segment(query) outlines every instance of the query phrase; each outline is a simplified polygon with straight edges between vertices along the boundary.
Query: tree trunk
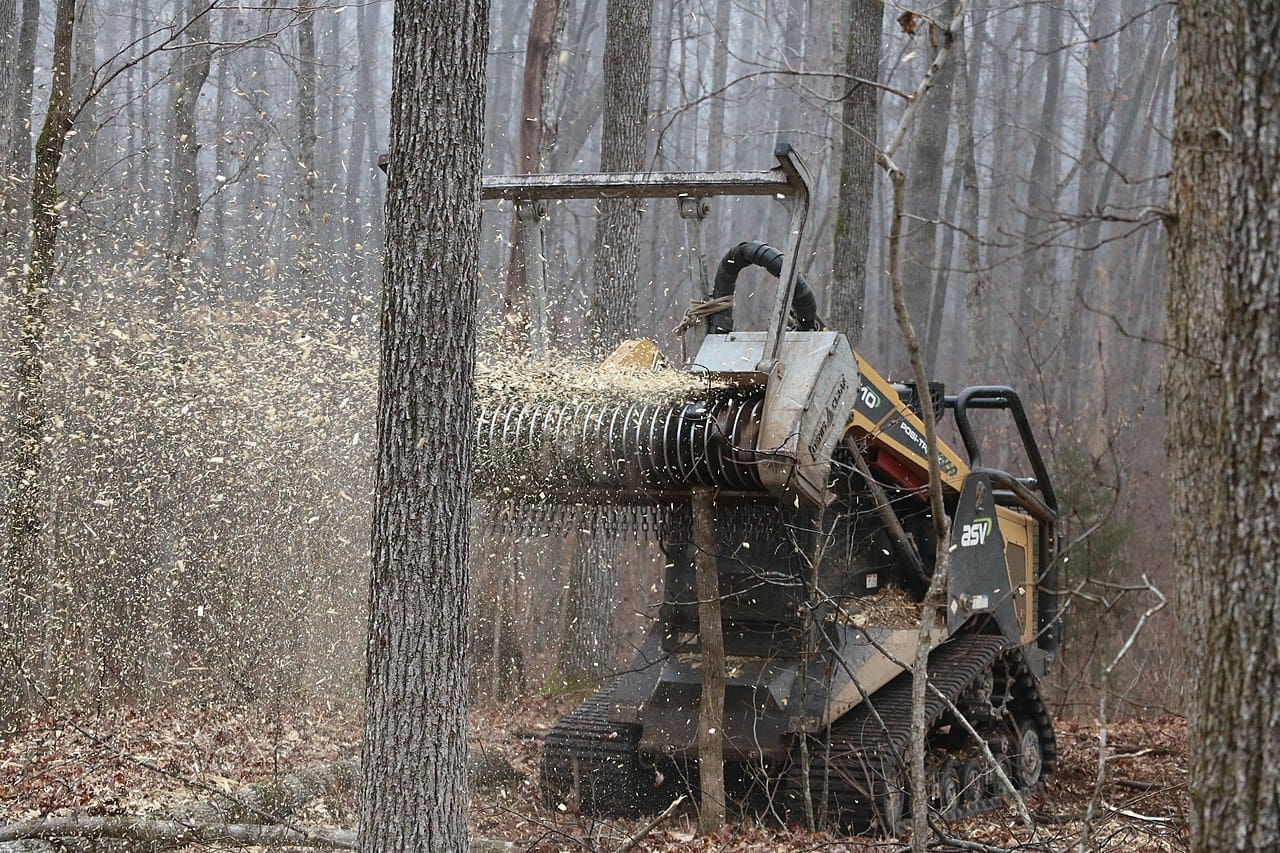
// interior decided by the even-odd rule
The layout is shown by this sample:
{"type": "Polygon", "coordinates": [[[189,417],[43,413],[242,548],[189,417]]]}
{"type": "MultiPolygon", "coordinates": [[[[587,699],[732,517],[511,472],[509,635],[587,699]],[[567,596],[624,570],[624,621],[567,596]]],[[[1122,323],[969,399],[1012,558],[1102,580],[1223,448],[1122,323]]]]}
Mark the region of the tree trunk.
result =
{"type": "MultiPolygon", "coordinates": [[[[227,220],[226,212],[228,197],[233,190],[226,184],[230,177],[232,144],[228,136],[230,131],[231,105],[229,74],[230,55],[224,55],[219,58],[215,80],[216,94],[214,122],[215,168],[215,182],[212,213],[210,263],[214,268],[223,268],[227,261],[227,230],[230,224],[227,220]]],[[[224,18],[220,28],[220,39],[229,42],[232,24],[224,18]]]]}
{"type": "MultiPolygon", "coordinates": [[[[298,207],[296,212],[300,242],[297,263],[301,283],[310,280],[310,286],[303,289],[315,294],[317,269],[316,186],[317,172],[316,153],[317,131],[317,112],[316,101],[317,67],[314,8],[309,2],[303,6],[297,28],[298,38],[297,86],[298,96],[298,207]]],[[[328,291],[327,282],[324,291],[328,291]]]]}
{"type": "Polygon", "coordinates": [[[713,46],[711,80],[711,92],[719,93],[710,101],[706,151],[706,169],[715,171],[724,168],[724,159],[726,124],[726,95],[725,90],[732,33],[730,25],[732,6],[731,0],[716,0],[713,30],[713,46]]]}
{"type": "MultiPolygon", "coordinates": [[[[8,157],[15,131],[19,125],[16,106],[16,100],[19,15],[16,0],[0,0],[0,201],[8,197],[8,183],[12,166],[8,157]]],[[[0,217],[4,208],[0,206],[0,217]]]]}
{"type": "Polygon", "coordinates": [[[588,515],[592,522],[580,528],[574,546],[558,660],[559,674],[566,685],[598,680],[610,672],[613,664],[615,611],[618,598],[618,561],[621,553],[616,539],[611,538],[600,523],[600,514],[610,512],[607,507],[588,515]]]}
{"type": "MultiPolygon", "coordinates": [[[[535,0],[526,45],[521,97],[520,147],[515,168],[519,174],[540,172],[546,151],[550,118],[548,109],[555,83],[560,41],[564,30],[567,0],[535,0]]],[[[504,301],[504,312],[508,321],[523,327],[526,317],[530,323],[546,319],[529,316],[521,228],[518,218],[513,215],[507,277],[504,301]]]]}
{"type": "Polygon", "coordinates": [[[367,272],[369,255],[355,248],[372,238],[364,223],[374,221],[382,207],[381,199],[382,187],[377,167],[377,147],[380,143],[373,74],[379,51],[378,35],[381,3],[366,3],[359,6],[357,21],[358,60],[356,71],[356,95],[354,104],[351,152],[347,170],[346,199],[347,239],[352,273],[350,279],[357,287],[355,306],[366,294],[367,272]]]}
{"type": "Polygon", "coordinates": [[[724,745],[723,725],[725,686],[725,653],[721,614],[715,522],[714,489],[698,487],[692,494],[692,527],[697,579],[698,607],[698,634],[703,682],[701,696],[697,739],[701,796],[699,827],[703,833],[715,833],[722,827],[725,818],[724,745]]]}
{"type": "MultiPolygon", "coordinates": [[[[963,255],[968,285],[964,297],[965,315],[971,319],[965,330],[969,334],[967,357],[968,372],[966,383],[983,383],[991,362],[992,345],[990,331],[993,309],[989,303],[992,297],[989,274],[985,271],[980,235],[980,216],[981,204],[974,137],[974,104],[979,86],[980,62],[972,61],[981,57],[981,39],[975,38],[971,46],[959,41],[954,57],[957,78],[961,84],[961,101],[957,105],[957,165],[962,175],[962,201],[963,255]]],[[[981,26],[976,16],[972,16],[973,26],[981,26]]]]}
{"type": "MultiPolygon", "coordinates": [[[[936,222],[942,211],[943,167],[947,160],[954,64],[948,62],[941,69],[919,109],[907,173],[907,213],[914,217],[905,234],[903,273],[906,302],[910,317],[923,331],[929,328],[929,308],[933,299],[932,288],[936,266],[938,229],[936,222]]],[[[937,12],[941,28],[953,18],[956,0],[944,0],[937,12]]],[[[942,32],[931,35],[921,32],[916,38],[934,38],[941,43],[944,38],[942,32]]]]}
{"type": "MultiPolygon", "coordinates": [[[[841,112],[842,134],[839,187],[834,232],[833,272],[828,300],[827,322],[833,329],[845,333],[854,348],[861,346],[865,303],[871,208],[874,187],[878,93],[872,86],[847,81],[841,112]]],[[[874,81],[879,69],[883,6],[868,0],[850,0],[845,72],[847,76],[874,81]]]]}
{"type": "MultiPolygon", "coordinates": [[[[629,172],[643,170],[648,116],[648,93],[652,0],[608,0],[604,70],[605,82],[601,163],[601,172],[629,172]]],[[[601,200],[595,238],[594,267],[593,330],[597,349],[606,353],[631,334],[635,324],[636,277],[641,209],[638,201],[626,199],[601,200]]]]}
{"type": "MultiPolygon", "coordinates": [[[[1238,16],[1245,43],[1240,88],[1243,98],[1239,139],[1240,181],[1235,188],[1224,303],[1224,394],[1217,446],[1223,451],[1225,470],[1215,471],[1224,499],[1214,518],[1214,556],[1204,609],[1203,658],[1196,695],[1198,721],[1190,787],[1194,814],[1193,847],[1207,849],[1280,849],[1280,649],[1275,638],[1280,619],[1280,430],[1280,10],[1272,3],[1264,11],[1251,3],[1249,15],[1238,16]]],[[[1186,527],[1199,530],[1204,516],[1184,519],[1186,527]]]]}
{"type": "MultiPolygon", "coordinates": [[[[643,169],[647,119],[652,0],[608,0],[604,65],[605,80],[601,172],[629,172],[643,169]]],[[[561,638],[561,670],[566,679],[578,679],[612,665],[615,640],[615,612],[619,554],[618,544],[594,531],[580,533],[576,541],[568,593],[569,604],[561,638]],[[579,650],[569,656],[563,652],[566,648],[579,650]]],[[[641,210],[638,201],[627,199],[602,199],[595,229],[592,349],[603,355],[633,333],[641,210]]]]}
{"type": "Polygon", "coordinates": [[[32,93],[38,25],[40,14],[40,0],[23,0],[21,24],[18,30],[14,66],[12,120],[8,134],[0,133],[0,166],[5,171],[0,185],[0,255],[5,258],[0,273],[15,282],[26,259],[26,239],[30,221],[29,214],[32,143],[31,128],[32,93]]]}
{"type": "Polygon", "coordinates": [[[1275,849],[1280,843],[1280,727],[1280,654],[1274,636],[1280,613],[1275,591],[1280,581],[1280,427],[1280,313],[1280,251],[1280,114],[1280,12],[1249,3],[1189,3],[1179,4],[1179,64],[1171,187],[1175,220],[1170,226],[1168,322],[1172,347],[1166,378],[1170,489],[1175,519],[1175,559],[1192,671],[1198,675],[1190,720],[1190,775],[1192,847],[1207,850],[1275,849]],[[1205,466],[1204,450],[1218,454],[1218,463],[1205,466]]]}
{"type": "Polygon", "coordinates": [[[398,0],[395,11],[391,125],[388,177],[387,253],[383,308],[376,478],[373,524],[365,736],[359,846],[362,851],[463,851],[467,846],[465,648],[470,482],[473,462],[474,370],[488,2],[480,0],[434,3],[398,0]]]}
{"type": "Polygon", "coordinates": [[[1019,314],[1025,321],[1039,325],[1036,307],[1045,305],[1045,292],[1051,292],[1052,280],[1051,268],[1053,259],[1048,250],[1037,246],[1043,232],[1051,228],[1058,182],[1058,155],[1056,141],[1061,134],[1058,110],[1066,52],[1062,45],[1063,10],[1057,6],[1049,6],[1041,11],[1043,29],[1038,40],[1040,49],[1048,53],[1040,61],[1046,64],[1043,89],[1044,95],[1036,130],[1022,231],[1024,259],[1020,301],[1023,307],[1019,314]]]}
{"type": "MultiPolygon", "coordinates": [[[[18,87],[19,23],[17,0],[0,0],[0,285],[7,294],[10,288],[9,279],[18,275],[21,269],[19,216],[13,209],[22,189],[21,171],[14,157],[18,132],[27,132],[26,124],[18,114],[18,87]]],[[[7,430],[7,424],[3,424],[0,428],[7,430]]]]}
{"type": "Polygon", "coordinates": [[[572,39],[566,40],[566,49],[574,61],[569,62],[556,121],[552,133],[554,139],[550,160],[550,171],[557,172],[572,170],[579,159],[578,155],[600,116],[599,106],[603,97],[603,73],[589,73],[590,45],[594,31],[599,25],[598,0],[584,0],[572,39]]]}
{"type": "MultiPolygon", "coordinates": [[[[927,327],[925,333],[924,361],[927,375],[931,377],[938,376],[938,363],[948,302],[955,295],[950,286],[955,268],[952,263],[956,229],[948,225],[940,235],[934,263],[935,271],[931,293],[927,327]]],[[[948,188],[941,214],[942,221],[953,224],[956,220],[956,212],[962,190],[963,174],[960,162],[954,162],[952,168],[948,188]]],[[[947,345],[954,352],[954,326],[948,326],[947,345]]],[[[954,43],[955,55],[963,53],[961,34],[956,34],[954,43]]]]}
{"type": "Polygon", "coordinates": [[[171,287],[184,278],[197,231],[201,205],[197,174],[197,159],[200,149],[197,132],[197,108],[200,95],[209,75],[212,53],[210,45],[211,19],[203,0],[188,0],[186,11],[187,19],[184,48],[177,54],[174,71],[173,122],[173,146],[170,178],[173,192],[173,209],[170,229],[168,254],[170,266],[171,287]]]}
{"type": "Polygon", "coordinates": [[[25,637],[31,629],[30,590],[37,580],[39,563],[42,446],[46,430],[43,365],[47,318],[61,214],[57,182],[67,132],[71,129],[69,89],[75,9],[75,0],[59,0],[56,11],[48,106],[36,148],[32,190],[31,263],[19,295],[19,330],[15,366],[17,423],[7,492],[9,497],[8,548],[0,621],[11,649],[4,650],[0,666],[3,682],[17,688],[0,691],[0,723],[9,720],[28,692],[24,678],[16,669],[27,651],[25,637]]]}

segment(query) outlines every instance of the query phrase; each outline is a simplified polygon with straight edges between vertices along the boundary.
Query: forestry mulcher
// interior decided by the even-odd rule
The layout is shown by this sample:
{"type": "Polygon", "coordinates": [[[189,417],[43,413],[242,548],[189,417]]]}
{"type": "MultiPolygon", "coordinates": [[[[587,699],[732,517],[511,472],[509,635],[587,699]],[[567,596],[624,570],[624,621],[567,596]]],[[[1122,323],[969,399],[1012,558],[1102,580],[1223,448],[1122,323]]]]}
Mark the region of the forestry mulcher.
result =
{"type": "MultiPolygon", "coordinates": [[[[744,806],[828,819],[845,830],[896,833],[911,795],[906,771],[912,710],[910,672],[924,621],[931,641],[926,702],[928,801],[940,816],[957,817],[994,807],[1005,796],[978,737],[1018,788],[1029,792],[1055,767],[1055,736],[1038,683],[1053,664],[1060,637],[1056,565],[1060,545],[1056,496],[1018,394],[1004,386],[976,386],[951,394],[889,382],[852,351],[845,335],[824,329],[812,292],[795,268],[808,206],[807,170],[787,145],[781,145],[776,169],[758,172],[511,176],[486,180],[484,196],[514,202],[522,219],[531,303],[545,311],[540,222],[549,198],[677,198],[695,256],[708,196],[765,195],[781,200],[791,213],[785,251],[745,242],[725,255],[703,308],[707,335],[684,371],[698,391],[665,400],[562,396],[533,400],[480,398],[477,482],[481,492],[581,505],[648,506],[667,565],[660,613],[632,665],[560,721],[545,739],[539,782],[549,807],[572,800],[585,814],[632,815],[659,810],[696,783],[704,644],[700,626],[697,564],[713,557],[719,588],[724,669],[722,743],[727,789],[744,806]],[[740,270],[755,264],[780,280],[767,331],[737,331],[730,299],[740,270]],[[951,539],[939,543],[930,512],[923,406],[952,419],[965,454],[938,442],[936,451],[951,539]],[[988,466],[971,418],[977,410],[998,410],[1011,417],[1022,473],[988,466]],[[942,548],[951,563],[940,605],[924,611],[924,595],[942,548]],[[699,494],[712,523],[696,522],[699,494]]],[[[609,360],[645,371],[662,362],[650,344],[630,342],[609,360]]]]}

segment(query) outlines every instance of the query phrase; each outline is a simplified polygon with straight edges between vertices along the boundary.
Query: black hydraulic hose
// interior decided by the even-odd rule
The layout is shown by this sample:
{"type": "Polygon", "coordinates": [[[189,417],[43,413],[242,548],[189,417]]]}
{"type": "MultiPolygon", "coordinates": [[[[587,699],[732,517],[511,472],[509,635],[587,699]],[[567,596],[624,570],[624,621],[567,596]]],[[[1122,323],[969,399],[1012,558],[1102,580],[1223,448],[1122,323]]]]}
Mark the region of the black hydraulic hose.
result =
{"type": "MultiPolygon", "coordinates": [[[[737,279],[741,269],[747,266],[760,266],[776,277],[780,277],[784,255],[772,246],[756,241],[739,243],[725,255],[717,270],[714,284],[713,297],[729,296],[735,292],[737,279]]],[[[798,331],[819,331],[825,326],[818,316],[816,299],[804,276],[797,273],[791,309],[796,318],[798,331]]],[[[731,307],[709,316],[708,321],[708,334],[725,334],[733,331],[733,312],[731,307]]]]}

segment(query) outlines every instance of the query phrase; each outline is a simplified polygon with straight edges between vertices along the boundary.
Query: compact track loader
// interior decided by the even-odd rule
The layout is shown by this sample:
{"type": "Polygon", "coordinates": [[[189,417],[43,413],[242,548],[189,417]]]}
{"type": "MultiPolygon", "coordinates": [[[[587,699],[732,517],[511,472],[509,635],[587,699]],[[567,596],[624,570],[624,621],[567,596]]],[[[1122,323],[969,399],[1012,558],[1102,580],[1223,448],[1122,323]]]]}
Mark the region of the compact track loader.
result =
{"type": "MultiPolygon", "coordinates": [[[[889,382],[852,350],[843,334],[823,328],[812,292],[795,270],[808,203],[808,173],[788,146],[778,146],[778,168],[763,172],[513,176],[486,180],[484,197],[514,200],[523,214],[532,301],[543,306],[540,221],[547,198],[662,197],[678,199],[694,246],[705,197],[762,194],[782,200],[792,216],[784,250],[744,242],[724,256],[706,307],[706,337],[684,371],[700,379],[702,390],[675,400],[573,399],[482,401],[478,424],[480,492],[492,495],[537,494],[539,500],[659,507],[654,529],[667,561],[660,614],[632,665],[558,723],[546,739],[540,770],[541,791],[551,808],[571,797],[587,813],[629,815],[660,810],[699,779],[696,764],[703,666],[690,497],[697,489],[714,489],[714,555],[719,584],[726,669],[722,737],[729,791],[738,801],[780,814],[808,808],[850,831],[897,832],[910,796],[925,796],[940,815],[956,817],[990,808],[1004,796],[968,727],[972,727],[1020,788],[1032,790],[1055,766],[1055,736],[1038,684],[1054,663],[1060,631],[1056,567],[1060,538],[1055,494],[1019,396],[1007,386],[975,386],[953,394],[889,382]],[[905,768],[911,718],[911,673],[922,619],[932,637],[926,705],[929,790],[909,792],[905,768]],[[926,406],[953,420],[964,450],[936,446],[951,539],[936,542],[928,495],[928,455],[921,416],[926,406]],[[771,270],[779,282],[768,329],[735,330],[731,300],[739,270],[753,264],[771,270]],[[1007,412],[1027,470],[1016,473],[988,466],[970,416],[979,409],[1007,412]],[[944,604],[925,613],[922,601],[941,548],[951,555],[944,604]]],[[[615,356],[645,369],[656,361],[647,345],[630,343],[615,356]]]]}

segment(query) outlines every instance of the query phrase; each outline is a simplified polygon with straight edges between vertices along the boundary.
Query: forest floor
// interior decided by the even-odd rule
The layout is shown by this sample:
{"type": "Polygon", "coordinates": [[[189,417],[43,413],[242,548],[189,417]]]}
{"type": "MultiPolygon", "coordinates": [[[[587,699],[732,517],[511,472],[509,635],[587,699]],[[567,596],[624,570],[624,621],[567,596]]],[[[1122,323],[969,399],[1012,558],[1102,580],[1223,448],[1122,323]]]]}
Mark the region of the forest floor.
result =
{"type": "MultiPolygon", "coordinates": [[[[0,824],[32,817],[86,815],[160,815],[180,804],[320,764],[359,756],[360,709],[347,704],[309,705],[305,708],[290,704],[248,708],[223,704],[163,709],[122,708],[58,717],[33,717],[18,735],[0,744],[0,824]]],[[[541,807],[536,790],[539,737],[574,701],[524,696],[519,700],[473,708],[470,725],[473,742],[502,754],[519,778],[472,792],[471,823],[473,837],[516,842],[521,849],[611,851],[651,821],[601,820],[541,807]]],[[[1187,850],[1186,724],[1176,717],[1119,722],[1109,727],[1107,774],[1096,803],[1088,847],[1097,850],[1187,850]]],[[[1098,768],[1097,722],[1058,722],[1059,769],[1027,803],[1036,823],[1034,833],[1022,828],[1012,807],[954,823],[947,829],[950,837],[989,846],[1025,850],[1074,849],[1081,837],[1086,809],[1093,798],[1098,768]]],[[[901,849],[902,842],[843,838],[734,817],[716,836],[699,836],[693,808],[674,813],[644,836],[636,850],[741,851],[901,849]]],[[[355,793],[350,791],[314,802],[294,821],[310,825],[355,828],[355,793]]]]}

